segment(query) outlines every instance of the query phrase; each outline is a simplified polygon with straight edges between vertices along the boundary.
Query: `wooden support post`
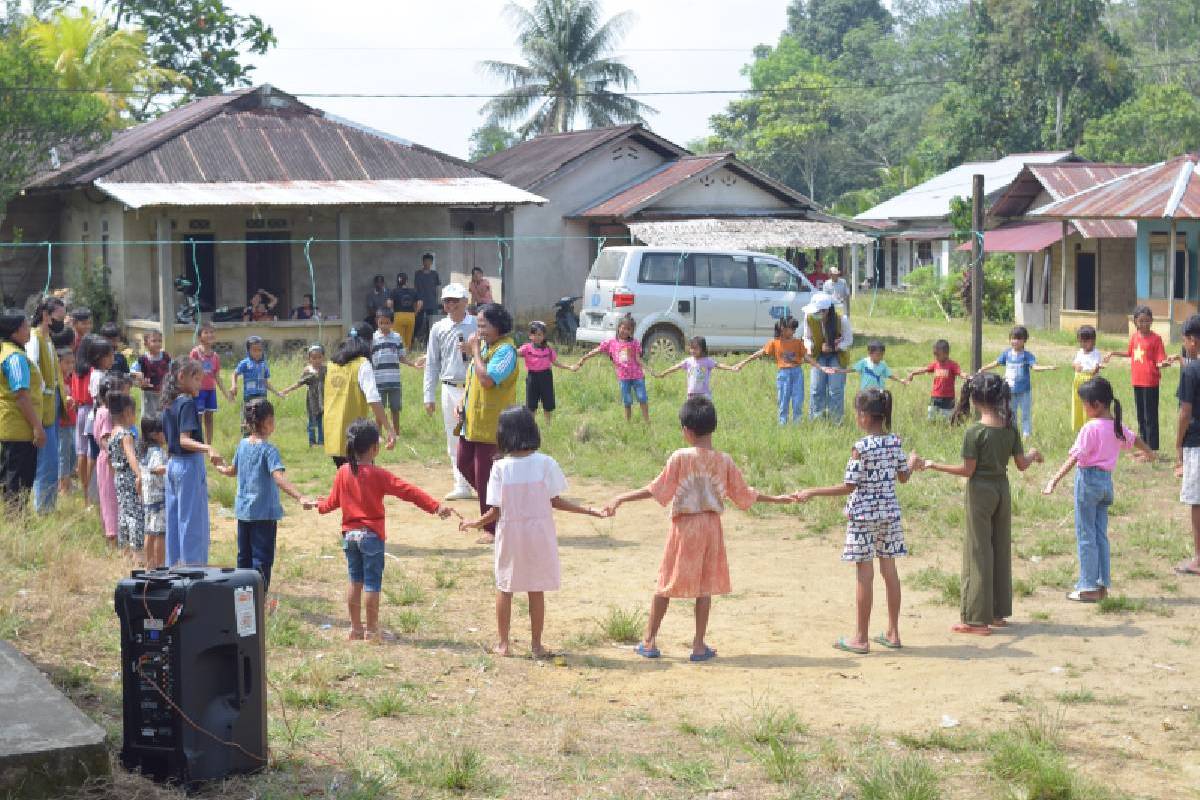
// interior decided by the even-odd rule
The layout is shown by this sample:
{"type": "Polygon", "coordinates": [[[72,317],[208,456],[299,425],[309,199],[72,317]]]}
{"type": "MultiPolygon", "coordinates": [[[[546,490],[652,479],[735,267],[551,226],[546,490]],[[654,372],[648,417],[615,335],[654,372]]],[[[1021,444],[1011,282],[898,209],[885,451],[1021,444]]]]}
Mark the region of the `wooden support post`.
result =
{"type": "Polygon", "coordinates": [[[983,324],[983,290],[984,274],[983,265],[984,253],[982,233],[983,229],[983,212],[984,178],[980,173],[972,177],[972,259],[971,282],[972,304],[972,373],[978,372],[982,367],[983,359],[982,352],[983,324]]]}
{"type": "Polygon", "coordinates": [[[337,260],[340,288],[340,311],[345,332],[349,334],[350,329],[355,323],[351,254],[350,248],[351,244],[348,240],[350,236],[350,217],[348,211],[339,211],[337,215],[337,236],[338,240],[337,260]]]}
{"type": "Polygon", "coordinates": [[[160,325],[164,348],[176,348],[173,338],[174,330],[174,276],[171,261],[171,252],[170,248],[171,232],[170,220],[165,216],[159,216],[155,222],[155,261],[158,272],[158,283],[157,287],[160,325]]]}
{"type": "MultiPolygon", "coordinates": [[[[1063,220],[1061,224],[1060,257],[1060,301],[1059,305],[1060,311],[1067,309],[1066,300],[1066,281],[1068,258],[1067,251],[1068,245],[1069,225],[1068,221],[1063,220]]],[[[1060,315],[1060,328],[1061,326],[1061,313],[1060,315]]]]}
{"type": "Polygon", "coordinates": [[[1175,291],[1176,285],[1175,278],[1176,272],[1177,222],[1173,217],[1170,221],[1167,264],[1168,274],[1168,331],[1167,344],[1173,343],[1175,339],[1175,291]]]}
{"type": "Polygon", "coordinates": [[[857,289],[859,282],[859,249],[857,244],[850,245],[851,251],[851,275],[850,290],[852,296],[857,294],[857,289]]]}

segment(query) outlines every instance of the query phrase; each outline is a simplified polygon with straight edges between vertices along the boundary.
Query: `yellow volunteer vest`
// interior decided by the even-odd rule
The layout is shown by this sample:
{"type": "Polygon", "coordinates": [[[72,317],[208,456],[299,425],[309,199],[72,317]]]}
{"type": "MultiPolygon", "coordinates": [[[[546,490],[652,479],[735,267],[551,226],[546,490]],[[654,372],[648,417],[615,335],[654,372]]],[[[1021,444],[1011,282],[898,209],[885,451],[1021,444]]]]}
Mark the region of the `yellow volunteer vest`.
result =
{"type": "MultiPolygon", "coordinates": [[[[822,355],[822,349],[825,342],[824,333],[819,316],[811,314],[806,318],[810,338],[813,344],[811,355],[815,360],[822,355]]],[[[849,353],[843,350],[837,352],[838,361],[842,368],[847,368],[849,361],[849,353]]],[[[839,314],[838,319],[839,335],[841,331],[841,318],[839,314]]]]}
{"type": "MultiPolygon", "coordinates": [[[[482,386],[472,365],[467,369],[466,395],[464,400],[465,418],[463,435],[468,441],[495,444],[497,440],[498,417],[501,412],[515,401],[519,370],[515,369],[504,381],[490,388],[482,386]]],[[[515,341],[506,335],[488,349],[490,353],[506,344],[515,348],[515,341]]],[[[481,354],[485,363],[489,357],[485,354],[481,354]]]]}
{"type": "Polygon", "coordinates": [[[329,456],[346,457],[346,432],[350,424],[358,418],[372,418],[370,406],[358,383],[358,373],[365,359],[357,358],[342,366],[332,362],[328,363],[324,384],[324,405],[325,451],[329,456]]]}
{"type": "MultiPolygon", "coordinates": [[[[15,392],[9,386],[7,380],[0,379],[0,441],[21,442],[33,442],[33,430],[17,405],[15,392]]],[[[29,363],[31,375],[29,393],[36,414],[41,414],[43,390],[43,382],[36,364],[29,361],[23,348],[19,347],[10,341],[6,340],[0,343],[0,365],[14,354],[18,354],[29,363]]]]}
{"type": "Polygon", "coordinates": [[[54,424],[57,410],[57,399],[65,395],[56,349],[48,338],[43,338],[37,330],[32,333],[33,341],[37,341],[39,353],[37,361],[37,366],[42,376],[43,384],[41,415],[41,420],[44,427],[48,427],[54,424]]]}

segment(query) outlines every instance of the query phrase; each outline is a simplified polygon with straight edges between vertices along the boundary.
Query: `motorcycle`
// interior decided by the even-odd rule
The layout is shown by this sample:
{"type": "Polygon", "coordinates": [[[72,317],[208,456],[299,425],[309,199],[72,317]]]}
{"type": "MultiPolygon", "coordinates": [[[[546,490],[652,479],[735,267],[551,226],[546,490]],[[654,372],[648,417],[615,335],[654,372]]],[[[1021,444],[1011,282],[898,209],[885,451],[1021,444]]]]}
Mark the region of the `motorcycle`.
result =
{"type": "Polygon", "coordinates": [[[175,289],[184,295],[182,302],[175,312],[175,323],[187,325],[196,323],[200,313],[200,305],[194,284],[185,278],[179,277],[174,280],[175,289]]]}
{"type": "Polygon", "coordinates": [[[579,317],[576,313],[574,303],[582,297],[576,296],[574,297],[564,297],[555,303],[555,321],[556,339],[560,345],[569,346],[574,345],[576,341],[576,333],[580,323],[579,317]]]}

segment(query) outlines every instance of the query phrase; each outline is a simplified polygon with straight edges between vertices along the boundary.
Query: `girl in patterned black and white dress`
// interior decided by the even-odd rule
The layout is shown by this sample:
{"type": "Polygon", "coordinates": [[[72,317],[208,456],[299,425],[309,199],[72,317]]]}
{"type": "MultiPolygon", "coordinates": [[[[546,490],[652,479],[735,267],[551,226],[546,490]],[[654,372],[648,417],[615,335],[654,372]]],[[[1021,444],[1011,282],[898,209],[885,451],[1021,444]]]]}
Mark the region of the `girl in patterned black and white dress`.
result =
{"type": "Polygon", "coordinates": [[[858,393],[855,399],[858,426],[866,434],[854,444],[842,485],[801,490],[792,496],[798,503],[820,496],[849,496],[844,510],[848,520],[846,541],[841,560],[856,563],[857,577],[856,594],[857,616],[856,631],[853,638],[841,637],[834,645],[837,649],[859,654],[868,654],[871,641],[893,650],[901,646],[898,630],[901,589],[894,559],[907,554],[903,536],[900,507],[895,492],[896,482],[907,482],[912,472],[923,464],[915,452],[905,458],[900,437],[891,432],[892,395],[889,391],[872,388],[858,393]],[[868,641],[870,617],[873,599],[873,562],[877,557],[886,589],[889,620],[887,630],[868,641]]]}
{"type": "Polygon", "coordinates": [[[144,521],[141,494],[141,472],[135,444],[136,405],[130,395],[110,393],[107,400],[107,407],[113,421],[113,427],[106,446],[115,486],[117,505],[117,540],[120,547],[140,559],[144,544],[144,521]]]}

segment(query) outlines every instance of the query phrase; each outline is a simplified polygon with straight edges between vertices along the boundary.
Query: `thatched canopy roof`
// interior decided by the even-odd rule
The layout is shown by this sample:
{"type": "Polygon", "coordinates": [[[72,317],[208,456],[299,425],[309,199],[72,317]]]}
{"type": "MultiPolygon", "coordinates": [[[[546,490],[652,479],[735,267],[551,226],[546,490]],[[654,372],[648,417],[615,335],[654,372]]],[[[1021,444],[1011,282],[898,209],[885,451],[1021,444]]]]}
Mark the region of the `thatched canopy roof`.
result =
{"type": "Polygon", "coordinates": [[[850,231],[835,223],[778,219],[692,219],[673,221],[634,222],[628,225],[633,236],[650,246],[717,247],[728,249],[752,250],[776,247],[819,248],[872,243],[873,237],[850,231]]]}

